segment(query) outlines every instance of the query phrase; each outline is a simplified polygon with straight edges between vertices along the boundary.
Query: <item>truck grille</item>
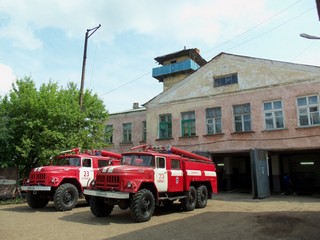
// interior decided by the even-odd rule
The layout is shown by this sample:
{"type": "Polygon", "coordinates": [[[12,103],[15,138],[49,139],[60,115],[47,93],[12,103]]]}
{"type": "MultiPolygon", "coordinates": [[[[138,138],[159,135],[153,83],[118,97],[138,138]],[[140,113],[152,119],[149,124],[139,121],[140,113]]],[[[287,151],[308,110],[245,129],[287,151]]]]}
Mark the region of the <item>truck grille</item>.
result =
{"type": "Polygon", "coordinates": [[[30,183],[32,184],[41,183],[45,183],[45,173],[31,173],[30,178],[30,183]]]}
{"type": "Polygon", "coordinates": [[[111,175],[97,175],[96,180],[96,186],[99,187],[103,188],[107,190],[118,190],[119,188],[120,178],[119,176],[111,175]]]}

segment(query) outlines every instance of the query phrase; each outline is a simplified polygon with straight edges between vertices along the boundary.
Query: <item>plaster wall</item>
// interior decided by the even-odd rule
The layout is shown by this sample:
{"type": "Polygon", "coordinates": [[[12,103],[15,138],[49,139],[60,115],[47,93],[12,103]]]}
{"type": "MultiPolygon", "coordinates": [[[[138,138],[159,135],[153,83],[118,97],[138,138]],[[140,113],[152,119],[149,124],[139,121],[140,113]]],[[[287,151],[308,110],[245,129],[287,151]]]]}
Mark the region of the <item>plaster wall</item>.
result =
{"type": "Polygon", "coordinates": [[[146,112],[144,109],[137,111],[131,111],[123,113],[115,114],[111,115],[108,120],[107,125],[113,125],[113,142],[106,149],[121,153],[124,152],[129,151],[131,147],[139,145],[143,143],[143,123],[146,119],[146,112]],[[132,123],[132,142],[128,143],[123,143],[123,123],[132,123]]]}
{"type": "Polygon", "coordinates": [[[271,149],[302,149],[318,147],[318,143],[320,140],[320,126],[299,128],[298,123],[296,104],[296,97],[315,94],[319,94],[320,82],[309,84],[299,84],[273,87],[240,92],[236,94],[227,94],[194,100],[187,100],[164,106],[158,107],[156,110],[152,109],[147,109],[147,127],[148,137],[151,141],[168,143],[175,145],[190,147],[200,151],[223,152],[246,150],[254,148],[271,149]],[[279,130],[265,130],[264,119],[263,102],[274,100],[283,100],[284,122],[286,128],[279,130]],[[251,107],[251,112],[252,132],[235,133],[234,128],[233,105],[243,104],[250,103],[251,107]],[[205,116],[205,108],[221,107],[222,111],[222,123],[223,133],[215,135],[206,135],[205,116]],[[181,138],[181,131],[180,127],[181,117],[181,112],[195,111],[196,119],[196,137],[186,138],[181,138]],[[154,141],[158,138],[158,119],[160,114],[172,114],[173,140],[154,141]]]}
{"type": "Polygon", "coordinates": [[[228,152],[244,151],[254,148],[261,148],[266,150],[301,149],[317,148],[320,140],[320,126],[298,128],[297,106],[296,102],[297,96],[319,95],[320,87],[320,71],[319,67],[279,62],[262,59],[256,59],[236,56],[222,55],[201,68],[195,73],[158,96],[147,104],[147,130],[150,143],[156,144],[182,146],[187,149],[193,151],[228,152]],[[282,100],[285,126],[282,130],[265,130],[263,106],[264,101],[282,100]],[[235,133],[234,128],[233,105],[250,103],[252,132],[235,133]],[[207,135],[205,123],[205,108],[222,107],[222,122],[223,134],[207,135]],[[196,119],[196,137],[181,138],[181,112],[195,111],[196,119]],[[172,114],[172,139],[164,140],[158,139],[158,119],[160,114],[172,114]],[[221,87],[213,87],[213,80],[215,76],[227,75],[232,73],[238,73],[238,83],[221,87]]]}

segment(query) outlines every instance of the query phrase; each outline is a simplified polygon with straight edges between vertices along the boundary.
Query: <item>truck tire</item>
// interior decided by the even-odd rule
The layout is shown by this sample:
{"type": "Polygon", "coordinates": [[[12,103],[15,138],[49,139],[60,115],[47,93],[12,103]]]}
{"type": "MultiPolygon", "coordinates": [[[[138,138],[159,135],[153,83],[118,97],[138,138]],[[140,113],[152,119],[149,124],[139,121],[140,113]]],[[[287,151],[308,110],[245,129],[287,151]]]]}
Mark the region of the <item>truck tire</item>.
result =
{"type": "Polygon", "coordinates": [[[145,222],[150,220],[154,213],[155,207],[155,200],[153,195],[152,192],[147,189],[143,189],[139,191],[132,197],[130,204],[131,214],[131,215],[135,222],[145,222]]]}
{"type": "Polygon", "coordinates": [[[35,195],[32,191],[28,191],[27,194],[27,202],[30,207],[35,209],[39,208],[43,208],[48,204],[49,200],[44,198],[41,198],[36,192],[35,195]]]}
{"type": "Polygon", "coordinates": [[[200,185],[197,189],[197,195],[196,208],[202,208],[206,207],[208,198],[208,191],[206,186],[204,185],[200,185]]]}
{"type": "Polygon", "coordinates": [[[105,202],[103,198],[97,197],[92,196],[90,200],[90,209],[93,215],[94,215],[97,217],[104,217],[110,215],[114,207],[113,205],[110,205],[105,202]]]}
{"type": "Polygon", "coordinates": [[[76,187],[72,184],[68,183],[64,183],[66,184],[63,184],[57,188],[54,194],[54,203],[57,210],[62,211],[68,211],[74,208],[76,205],[78,201],[78,191],[76,187]]]}
{"type": "Polygon", "coordinates": [[[190,188],[186,198],[182,199],[181,202],[182,206],[182,210],[186,211],[190,211],[194,210],[196,205],[197,199],[197,193],[195,187],[191,186],[190,187],[190,188]]]}

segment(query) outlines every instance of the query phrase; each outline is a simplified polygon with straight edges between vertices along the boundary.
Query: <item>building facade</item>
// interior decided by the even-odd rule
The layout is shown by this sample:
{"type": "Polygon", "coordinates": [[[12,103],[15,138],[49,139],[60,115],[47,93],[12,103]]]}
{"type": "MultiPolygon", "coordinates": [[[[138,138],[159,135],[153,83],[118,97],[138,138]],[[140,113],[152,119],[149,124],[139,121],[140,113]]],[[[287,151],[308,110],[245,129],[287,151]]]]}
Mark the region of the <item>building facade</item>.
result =
{"type": "MultiPolygon", "coordinates": [[[[303,194],[311,194],[320,191],[320,161],[319,157],[320,127],[319,107],[320,103],[320,67],[261,59],[224,53],[218,55],[208,62],[199,61],[199,50],[192,51],[198,58],[191,54],[187,50],[183,50],[185,55],[184,62],[189,57],[191,72],[184,70],[168,73],[168,69],[178,69],[171,64],[178,64],[183,51],[159,57],[164,68],[153,72],[153,76],[164,83],[164,91],[144,105],[137,117],[137,112],[129,113],[125,115],[113,114],[109,121],[116,121],[118,124],[132,121],[133,126],[142,126],[141,122],[146,121],[146,136],[145,141],[149,144],[175,146],[210,157],[215,161],[218,167],[219,189],[229,191],[252,191],[255,197],[263,197],[273,192],[283,192],[285,187],[283,181],[284,176],[289,175],[293,183],[293,191],[303,194]]],[[[115,136],[123,136],[124,126],[118,125],[113,128],[114,141],[111,150],[127,151],[131,147],[142,142],[141,129],[133,129],[130,143],[125,145],[121,142],[116,141],[115,136]]]]}

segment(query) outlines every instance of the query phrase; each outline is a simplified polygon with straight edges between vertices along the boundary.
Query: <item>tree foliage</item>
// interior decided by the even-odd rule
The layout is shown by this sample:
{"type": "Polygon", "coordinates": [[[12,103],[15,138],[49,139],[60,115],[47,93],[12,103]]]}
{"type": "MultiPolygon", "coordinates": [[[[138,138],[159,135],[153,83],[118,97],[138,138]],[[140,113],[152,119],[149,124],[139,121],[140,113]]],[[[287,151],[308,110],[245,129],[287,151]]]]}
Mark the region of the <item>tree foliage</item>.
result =
{"type": "Polygon", "coordinates": [[[102,101],[97,95],[88,90],[85,91],[83,98],[83,106],[80,110],[79,101],[79,91],[76,85],[70,82],[66,88],[60,88],[57,83],[50,82],[42,85],[38,91],[32,78],[26,77],[22,79],[17,80],[9,94],[0,99],[0,167],[18,166],[22,175],[26,176],[32,167],[48,164],[51,157],[56,155],[63,150],[78,147],[85,149],[95,149],[102,148],[105,144],[105,131],[104,129],[108,114],[102,101]]]}

